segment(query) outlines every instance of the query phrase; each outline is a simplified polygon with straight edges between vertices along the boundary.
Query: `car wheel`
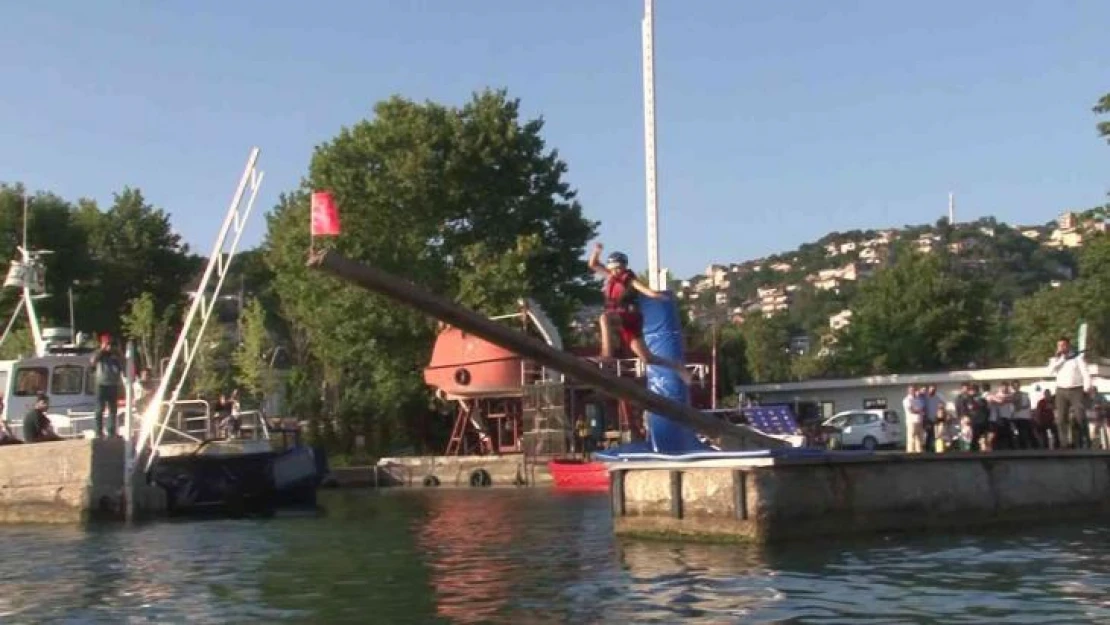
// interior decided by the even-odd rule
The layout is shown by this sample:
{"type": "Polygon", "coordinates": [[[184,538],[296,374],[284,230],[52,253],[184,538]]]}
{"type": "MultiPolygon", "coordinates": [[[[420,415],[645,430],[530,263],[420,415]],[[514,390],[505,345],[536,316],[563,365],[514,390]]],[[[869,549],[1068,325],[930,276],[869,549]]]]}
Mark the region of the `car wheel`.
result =
{"type": "Polygon", "coordinates": [[[869,451],[875,450],[879,446],[877,441],[874,437],[868,436],[862,440],[862,444],[863,448],[869,451]]]}

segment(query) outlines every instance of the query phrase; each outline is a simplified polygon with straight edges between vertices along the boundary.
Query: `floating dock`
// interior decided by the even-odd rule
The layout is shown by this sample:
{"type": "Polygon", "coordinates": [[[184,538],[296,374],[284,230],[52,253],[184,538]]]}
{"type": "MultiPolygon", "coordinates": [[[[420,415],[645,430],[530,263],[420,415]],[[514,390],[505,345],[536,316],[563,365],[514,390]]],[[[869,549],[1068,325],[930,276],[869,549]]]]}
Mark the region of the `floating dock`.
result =
{"type": "Polygon", "coordinates": [[[702,454],[702,459],[628,458],[610,464],[610,493],[616,533],[630,536],[770,543],[856,534],[935,530],[1110,516],[1110,451],[1014,451],[1010,452],[927,454],[833,452],[789,457],[702,454]]]}

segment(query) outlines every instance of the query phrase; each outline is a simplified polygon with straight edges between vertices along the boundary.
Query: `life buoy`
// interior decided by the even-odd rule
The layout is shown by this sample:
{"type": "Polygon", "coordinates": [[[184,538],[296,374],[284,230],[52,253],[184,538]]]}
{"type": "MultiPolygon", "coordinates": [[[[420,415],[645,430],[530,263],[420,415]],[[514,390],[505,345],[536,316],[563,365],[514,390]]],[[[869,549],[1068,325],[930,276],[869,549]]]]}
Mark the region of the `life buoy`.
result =
{"type": "Polygon", "coordinates": [[[437,487],[440,485],[440,481],[437,476],[431,475],[427,475],[423,480],[423,487],[437,487]]]}
{"type": "Polygon", "coordinates": [[[456,383],[462,386],[466,386],[470,383],[471,379],[471,374],[466,368],[460,368],[456,370],[454,377],[456,383]]]}
{"type": "Polygon", "coordinates": [[[471,487],[488,487],[492,485],[492,479],[489,473],[484,469],[477,469],[472,471],[470,475],[469,482],[471,487]]]}

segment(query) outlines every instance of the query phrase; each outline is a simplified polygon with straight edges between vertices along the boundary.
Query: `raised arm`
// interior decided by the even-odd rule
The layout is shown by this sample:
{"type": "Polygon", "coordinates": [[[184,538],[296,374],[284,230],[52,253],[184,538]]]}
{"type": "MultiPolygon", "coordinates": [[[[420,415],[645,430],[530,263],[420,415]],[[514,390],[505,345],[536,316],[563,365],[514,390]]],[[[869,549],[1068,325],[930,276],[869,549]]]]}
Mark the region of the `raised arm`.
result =
{"type": "Polygon", "coordinates": [[[609,271],[600,261],[600,257],[604,248],[601,243],[596,243],[588,259],[588,266],[591,271],[606,276],[610,275],[609,271]]]}
{"type": "Polygon", "coordinates": [[[666,293],[654,290],[637,279],[633,279],[631,282],[632,287],[642,294],[653,299],[664,299],[667,297],[666,293]]]}
{"type": "Polygon", "coordinates": [[[1067,360],[1067,355],[1058,355],[1060,356],[1055,356],[1048,362],[1048,370],[1050,375],[1055,376],[1059,371],[1067,360]]]}

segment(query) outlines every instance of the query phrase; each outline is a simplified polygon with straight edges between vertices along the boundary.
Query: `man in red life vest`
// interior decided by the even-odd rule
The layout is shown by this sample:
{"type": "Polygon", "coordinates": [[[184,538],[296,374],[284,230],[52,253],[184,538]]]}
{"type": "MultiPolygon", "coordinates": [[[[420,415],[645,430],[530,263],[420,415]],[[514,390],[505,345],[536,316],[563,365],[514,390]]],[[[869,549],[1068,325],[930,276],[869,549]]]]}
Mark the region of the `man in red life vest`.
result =
{"type": "Polygon", "coordinates": [[[599,321],[602,345],[602,357],[612,358],[611,320],[619,321],[620,338],[644,364],[665,366],[676,371],[686,383],[690,383],[691,375],[683,365],[658,356],[649,351],[643,337],[643,320],[638,303],[639,294],[656,299],[664,299],[668,296],[643,284],[628,267],[628,257],[620,252],[610,253],[605,266],[599,260],[604,247],[598,242],[588,260],[589,268],[604,277],[605,310],[599,321]]]}

